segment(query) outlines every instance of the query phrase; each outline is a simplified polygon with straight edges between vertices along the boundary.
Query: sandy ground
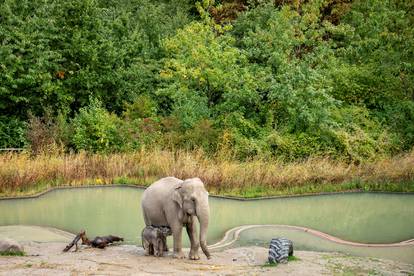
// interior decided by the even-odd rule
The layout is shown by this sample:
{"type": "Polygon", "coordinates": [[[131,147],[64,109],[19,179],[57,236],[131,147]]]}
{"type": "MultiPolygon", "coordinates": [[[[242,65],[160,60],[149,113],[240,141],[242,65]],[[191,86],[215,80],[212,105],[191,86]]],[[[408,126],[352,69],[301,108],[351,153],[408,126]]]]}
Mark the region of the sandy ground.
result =
{"type": "Polygon", "coordinates": [[[414,265],[405,264],[386,260],[353,257],[335,253],[323,253],[304,251],[296,251],[295,256],[299,259],[285,264],[280,264],[275,267],[264,267],[267,257],[267,249],[259,247],[249,247],[235,248],[213,253],[212,259],[208,260],[204,257],[198,261],[172,259],[171,252],[166,256],[159,258],[151,256],[145,256],[141,247],[130,245],[124,245],[112,246],[102,250],[93,248],[82,248],[77,252],[61,253],[67,243],[57,242],[43,243],[29,242],[24,244],[28,256],[18,257],[0,257],[0,275],[336,275],[414,275],[414,265]]]}
{"type": "Polygon", "coordinates": [[[0,275],[414,275],[414,265],[379,259],[355,257],[337,253],[325,253],[305,251],[294,251],[297,259],[286,264],[281,264],[272,267],[266,266],[268,249],[260,247],[241,247],[212,252],[212,259],[208,260],[203,256],[199,261],[182,260],[174,259],[171,252],[163,257],[144,256],[144,251],[140,246],[130,245],[116,245],[101,249],[82,247],[76,252],[63,253],[62,249],[74,238],[72,234],[51,228],[27,226],[7,226],[0,228],[0,237],[10,237],[19,241],[25,248],[26,256],[18,256],[12,257],[0,256],[0,275]]]}

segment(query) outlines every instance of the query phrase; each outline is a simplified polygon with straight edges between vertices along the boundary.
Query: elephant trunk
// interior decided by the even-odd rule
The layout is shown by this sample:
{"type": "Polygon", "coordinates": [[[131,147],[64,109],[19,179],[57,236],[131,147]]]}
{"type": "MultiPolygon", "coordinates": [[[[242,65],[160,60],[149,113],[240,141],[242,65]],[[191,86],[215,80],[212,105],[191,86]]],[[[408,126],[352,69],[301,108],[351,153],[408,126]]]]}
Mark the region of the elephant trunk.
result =
{"type": "Polygon", "coordinates": [[[209,215],[208,196],[204,204],[200,204],[198,205],[196,210],[198,219],[200,224],[200,236],[199,241],[200,239],[200,245],[202,250],[208,259],[212,258],[211,257],[207,247],[207,232],[209,220],[209,215]]]}

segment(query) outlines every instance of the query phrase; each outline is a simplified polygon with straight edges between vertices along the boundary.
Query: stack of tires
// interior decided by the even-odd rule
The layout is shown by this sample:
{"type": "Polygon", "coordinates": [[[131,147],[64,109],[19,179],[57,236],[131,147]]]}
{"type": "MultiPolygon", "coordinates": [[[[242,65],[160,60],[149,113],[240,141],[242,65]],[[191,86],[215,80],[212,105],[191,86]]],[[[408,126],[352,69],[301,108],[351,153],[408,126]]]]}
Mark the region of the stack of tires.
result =
{"type": "Polygon", "coordinates": [[[288,257],[293,255],[293,242],[286,238],[273,238],[270,243],[269,250],[269,254],[268,259],[269,263],[287,263],[288,259],[288,257]]]}

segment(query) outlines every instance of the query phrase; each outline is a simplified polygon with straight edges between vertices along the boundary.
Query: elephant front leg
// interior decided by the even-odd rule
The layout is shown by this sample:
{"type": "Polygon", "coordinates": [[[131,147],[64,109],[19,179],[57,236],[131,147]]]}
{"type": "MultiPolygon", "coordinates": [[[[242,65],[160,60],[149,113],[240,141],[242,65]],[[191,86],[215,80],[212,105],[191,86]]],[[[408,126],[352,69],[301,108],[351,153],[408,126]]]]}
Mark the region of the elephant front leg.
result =
{"type": "Polygon", "coordinates": [[[198,253],[199,247],[199,240],[197,234],[196,228],[196,224],[194,219],[191,219],[187,225],[186,224],[186,229],[190,240],[191,246],[189,255],[189,259],[194,260],[199,260],[200,258],[198,253]]]}
{"type": "Polygon", "coordinates": [[[162,238],[158,238],[160,239],[157,239],[156,244],[154,246],[154,256],[158,257],[162,257],[163,255],[164,250],[162,238]]]}
{"type": "Polygon", "coordinates": [[[185,257],[182,251],[182,226],[177,227],[179,226],[173,228],[173,242],[174,250],[173,257],[176,258],[181,259],[185,258],[185,257]]]}

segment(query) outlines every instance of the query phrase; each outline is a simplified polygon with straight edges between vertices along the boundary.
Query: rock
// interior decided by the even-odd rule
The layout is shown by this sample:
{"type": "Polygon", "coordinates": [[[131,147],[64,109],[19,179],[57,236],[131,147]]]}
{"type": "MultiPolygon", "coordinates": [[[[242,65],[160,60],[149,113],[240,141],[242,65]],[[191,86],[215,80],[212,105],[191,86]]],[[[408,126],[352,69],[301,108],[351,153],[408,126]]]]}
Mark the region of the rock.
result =
{"type": "Polygon", "coordinates": [[[16,254],[23,253],[24,251],[24,249],[22,245],[20,245],[17,241],[10,239],[7,238],[0,240],[0,254],[5,253],[5,254],[9,253],[16,254]]]}
{"type": "Polygon", "coordinates": [[[270,243],[269,250],[269,254],[268,259],[269,263],[287,263],[288,259],[288,257],[293,255],[293,242],[286,238],[273,238],[270,243]]]}

